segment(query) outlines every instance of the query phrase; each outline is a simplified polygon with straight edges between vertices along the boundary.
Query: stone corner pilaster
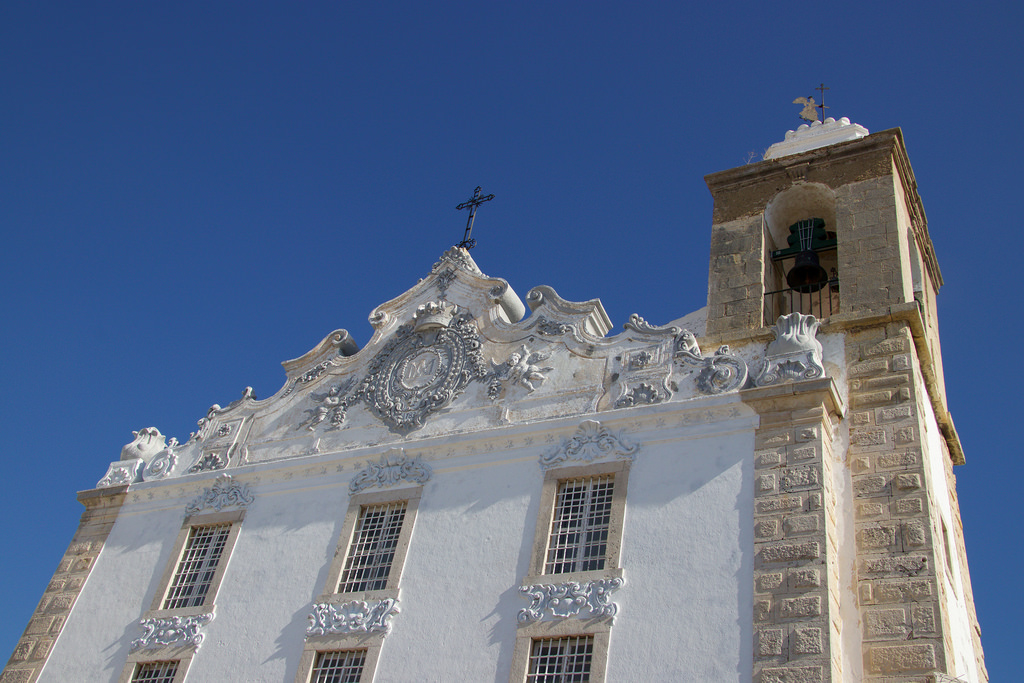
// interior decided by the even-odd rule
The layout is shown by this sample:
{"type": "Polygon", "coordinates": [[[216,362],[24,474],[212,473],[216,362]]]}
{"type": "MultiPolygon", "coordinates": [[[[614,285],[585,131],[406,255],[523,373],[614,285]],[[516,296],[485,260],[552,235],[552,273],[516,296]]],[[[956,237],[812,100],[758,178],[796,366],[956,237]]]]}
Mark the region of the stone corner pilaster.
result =
{"type": "Polygon", "coordinates": [[[81,517],[79,526],[70,543],[14,651],[0,675],[0,683],[33,683],[37,680],[116,519],[121,506],[125,501],[128,485],[80,492],[77,498],[86,508],[81,517]]]}

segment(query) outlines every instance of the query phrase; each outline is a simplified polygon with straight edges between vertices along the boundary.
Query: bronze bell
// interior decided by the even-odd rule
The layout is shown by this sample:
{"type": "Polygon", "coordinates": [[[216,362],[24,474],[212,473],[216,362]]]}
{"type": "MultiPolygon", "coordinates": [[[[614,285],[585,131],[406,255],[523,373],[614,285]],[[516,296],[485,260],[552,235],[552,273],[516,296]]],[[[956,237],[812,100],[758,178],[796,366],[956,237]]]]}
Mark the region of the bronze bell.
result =
{"type": "Polygon", "coordinates": [[[787,284],[794,290],[801,293],[812,293],[820,290],[828,283],[828,274],[820,264],[817,252],[810,250],[805,250],[797,254],[792,268],[786,276],[787,284]]]}

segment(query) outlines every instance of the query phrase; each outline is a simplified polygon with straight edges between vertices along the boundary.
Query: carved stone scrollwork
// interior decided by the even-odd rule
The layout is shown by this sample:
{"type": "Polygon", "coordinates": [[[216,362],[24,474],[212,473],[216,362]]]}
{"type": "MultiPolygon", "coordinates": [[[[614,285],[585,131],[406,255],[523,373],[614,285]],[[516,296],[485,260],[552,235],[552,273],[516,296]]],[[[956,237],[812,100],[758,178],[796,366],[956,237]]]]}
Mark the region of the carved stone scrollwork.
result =
{"type": "Polygon", "coordinates": [[[432,472],[429,466],[419,457],[409,459],[402,448],[394,448],[381,456],[379,463],[370,463],[349,483],[350,492],[355,493],[367,488],[375,486],[383,488],[397,484],[404,480],[422,484],[430,479],[432,472]]]}
{"type": "Polygon", "coordinates": [[[703,356],[699,347],[698,343],[694,334],[688,330],[682,330],[678,335],[674,344],[674,357],[699,361],[703,360],[703,356]]]}
{"type": "Polygon", "coordinates": [[[388,598],[372,602],[352,601],[337,605],[329,603],[314,603],[309,618],[310,625],[306,630],[307,637],[337,634],[362,633],[378,633],[387,634],[391,628],[390,621],[399,610],[395,599],[388,598]]]}
{"type": "Polygon", "coordinates": [[[203,456],[193,465],[187,471],[187,473],[194,473],[204,471],[212,471],[222,469],[226,467],[227,461],[226,457],[216,452],[210,452],[203,456]]]}
{"type": "Polygon", "coordinates": [[[138,459],[116,461],[111,463],[105,476],[97,483],[96,488],[104,488],[131,484],[139,480],[139,475],[145,464],[144,460],[137,458],[138,459]]]}
{"type": "Polygon", "coordinates": [[[452,268],[448,267],[439,272],[436,277],[436,282],[438,290],[442,297],[446,296],[447,289],[456,278],[456,273],[452,268]]]}
{"type": "Polygon", "coordinates": [[[586,420],[580,424],[576,433],[570,439],[565,439],[559,447],[541,455],[540,464],[543,469],[549,469],[570,460],[589,462],[602,459],[621,458],[634,459],[640,445],[628,445],[619,436],[612,433],[598,421],[586,420]]]}
{"type": "Polygon", "coordinates": [[[141,649],[153,649],[170,646],[186,647],[190,646],[198,649],[205,637],[199,630],[212,621],[214,617],[213,613],[194,616],[175,616],[164,618],[156,618],[142,619],[138,624],[144,631],[143,636],[131,642],[130,647],[132,653],[141,649]]]}
{"type": "Polygon", "coordinates": [[[347,393],[351,384],[331,388],[326,395],[311,395],[319,405],[309,411],[311,417],[299,426],[314,431],[325,422],[336,428],[344,425],[348,409],[360,402],[365,402],[371,410],[394,431],[405,432],[421,427],[428,415],[445,407],[462,392],[471,380],[486,378],[489,373],[484,364],[479,333],[469,314],[446,302],[428,302],[417,309],[413,322],[399,327],[392,337],[369,363],[366,375],[351,393],[347,393]]]}
{"type": "Polygon", "coordinates": [[[642,382],[628,389],[616,402],[614,406],[618,408],[660,403],[669,397],[666,391],[659,390],[655,385],[648,383],[642,382]]]}
{"type": "Polygon", "coordinates": [[[746,362],[738,356],[731,354],[728,345],[720,346],[713,356],[706,357],[702,354],[694,334],[684,329],[678,336],[674,345],[674,357],[677,362],[701,368],[697,380],[698,390],[706,394],[719,394],[741,388],[746,384],[748,377],[748,368],[746,362]]]}
{"type": "Polygon", "coordinates": [[[165,449],[156,455],[145,467],[143,471],[143,479],[147,481],[162,479],[168,476],[176,463],[177,456],[173,449],[177,444],[176,439],[172,438],[165,449]]]}
{"type": "Polygon", "coordinates": [[[219,477],[211,488],[207,488],[186,505],[186,514],[196,514],[209,507],[218,512],[227,507],[238,507],[245,508],[254,501],[254,497],[251,493],[247,484],[241,484],[234,480],[231,475],[224,474],[219,477]]]}
{"type": "Polygon", "coordinates": [[[435,272],[446,264],[451,264],[464,269],[475,274],[482,275],[482,273],[473,261],[467,250],[457,246],[453,246],[446,251],[440,258],[438,262],[435,262],[432,267],[431,272],[435,272]]]}
{"type": "Polygon", "coordinates": [[[779,317],[773,329],[776,339],[767,345],[766,355],[761,371],[753,382],[758,386],[766,386],[788,382],[823,377],[825,373],[822,358],[822,346],[815,336],[821,324],[814,316],[802,314],[798,312],[779,317]]]}
{"type": "Polygon", "coordinates": [[[705,365],[698,377],[697,384],[700,391],[707,394],[719,394],[738,389],[746,384],[748,376],[748,370],[746,362],[737,356],[731,354],[727,345],[723,345],[716,351],[715,355],[705,359],[705,365]]]}
{"type": "Polygon", "coordinates": [[[467,314],[458,314],[444,327],[418,332],[410,325],[403,326],[370,363],[367,375],[357,390],[356,396],[364,399],[371,409],[393,430],[403,432],[421,427],[428,415],[445,407],[464,390],[470,380],[483,378],[489,373],[484,365],[476,326],[467,314]]]}
{"type": "Polygon", "coordinates": [[[560,323],[550,320],[542,316],[538,316],[536,327],[537,332],[543,335],[550,336],[559,336],[573,332],[573,326],[568,324],[560,323]]]}
{"type": "Polygon", "coordinates": [[[611,593],[625,584],[622,578],[611,578],[583,582],[568,582],[561,584],[542,584],[519,587],[521,597],[531,600],[531,604],[518,613],[517,620],[522,624],[538,621],[547,615],[561,619],[580,616],[584,608],[588,608],[586,615],[592,618],[608,617],[613,619],[619,607],[611,601],[611,593]]]}
{"type": "Polygon", "coordinates": [[[662,335],[673,336],[677,335],[681,332],[680,328],[673,326],[656,326],[652,325],[639,315],[634,313],[630,315],[629,319],[622,327],[627,330],[632,330],[639,333],[647,335],[662,335]]]}

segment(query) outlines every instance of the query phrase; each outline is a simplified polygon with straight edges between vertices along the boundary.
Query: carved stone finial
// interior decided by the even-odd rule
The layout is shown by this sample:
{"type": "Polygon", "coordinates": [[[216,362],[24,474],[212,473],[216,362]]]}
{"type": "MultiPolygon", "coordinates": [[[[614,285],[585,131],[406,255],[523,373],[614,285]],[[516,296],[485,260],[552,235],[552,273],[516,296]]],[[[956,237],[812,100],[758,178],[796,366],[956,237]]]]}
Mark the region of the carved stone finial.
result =
{"type": "Polygon", "coordinates": [[[813,315],[805,315],[798,312],[779,317],[773,329],[776,339],[768,345],[765,359],[760,372],[753,382],[758,386],[768,386],[793,381],[823,377],[825,373],[822,358],[822,346],[815,336],[821,324],[813,315]]]}
{"type": "Polygon", "coordinates": [[[121,455],[121,460],[131,460],[140,458],[147,462],[154,456],[165,448],[165,437],[154,427],[140,429],[132,432],[134,440],[122,448],[121,455]]]}
{"type": "Polygon", "coordinates": [[[549,469],[571,459],[587,462],[615,458],[624,458],[633,459],[639,448],[639,445],[628,445],[617,435],[612,433],[598,421],[584,420],[572,437],[563,441],[559,447],[541,455],[540,464],[543,469],[549,469]]]}

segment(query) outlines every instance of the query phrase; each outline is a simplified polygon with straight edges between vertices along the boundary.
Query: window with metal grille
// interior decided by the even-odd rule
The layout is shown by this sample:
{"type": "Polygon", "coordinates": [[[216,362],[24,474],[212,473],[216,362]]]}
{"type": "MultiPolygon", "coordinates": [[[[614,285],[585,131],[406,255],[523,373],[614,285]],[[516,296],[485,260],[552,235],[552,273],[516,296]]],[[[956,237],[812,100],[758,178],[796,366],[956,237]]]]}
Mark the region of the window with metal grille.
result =
{"type": "Polygon", "coordinates": [[[527,678],[527,683],[585,683],[590,681],[591,664],[594,642],[593,636],[576,636],[572,637],[534,640],[531,648],[527,678]]]}
{"type": "Polygon", "coordinates": [[[317,654],[312,674],[311,683],[359,683],[361,677],[366,655],[364,650],[350,650],[348,651],[341,651],[321,652],[317,654]]]}
{"type": "Polygon", "coordinates": [[[188,538],[163,606],[164,609],[186,608],[203,605],[213,579],[231,529],[231,524],[197,526],[190,529],[188,538]]]}
{"type": "Polygon", "coordinates": [[[131,680],[134,683],[173,683],[177,671],[178,661],[162,661],[160,662],[150,662],[137,664],[131,680]]]}
{"type": "Polygon", "coordinates": [[[404,520],[407,505],[405,501],[379,505],[365,506],[361,509],[349,548],[338,589],[339,593],[380,590],[386,587],[398,540],[404,520]]]}
{"type": "Polygon", "coordinates": [[[604,569],[609,531],[614,483],[614,475],[604,475],[560,482],[557,495],[549,540],[544,573],[553,574],[604,569]]]}

